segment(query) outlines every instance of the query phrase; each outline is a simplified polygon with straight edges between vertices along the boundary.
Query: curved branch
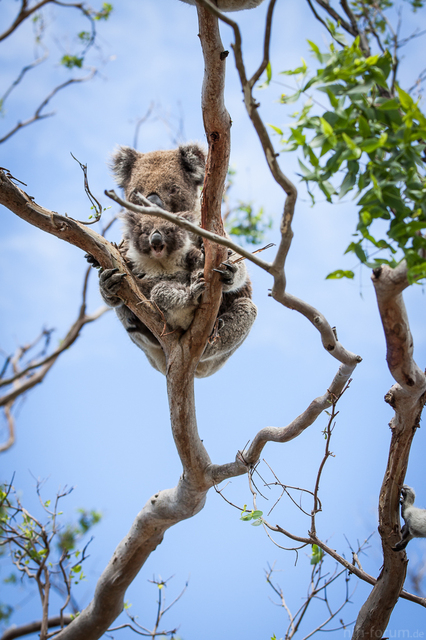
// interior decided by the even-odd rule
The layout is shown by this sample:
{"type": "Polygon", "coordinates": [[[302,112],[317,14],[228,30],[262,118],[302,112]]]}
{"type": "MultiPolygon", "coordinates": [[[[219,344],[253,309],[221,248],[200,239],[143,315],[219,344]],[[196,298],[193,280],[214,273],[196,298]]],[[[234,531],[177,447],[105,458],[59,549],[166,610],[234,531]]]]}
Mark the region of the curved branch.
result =
{"type": "Polygon", "coordinates": [[[5,39],[28,17],[33,13],[37,11],[47,4],[54,0],[41,0],[40,2],[29,9],[27,8],[28,0],[22,0],[20,11],[10,27],[0,34],[0,42],[5,39]]]}
{"type": "Polygon", "coordinates": [[[0,445],[0,453],[5,451],[12,447],[15,441],[15,424],[14,419],[11,413],[11,409],[13,404],[13,400],[4,407],[4,411],[8,427],[9,434],[7,440],[0,445]]]}
{"type": "Polygon", "coordinates": [[[12,378],[3,382],[7,384],[14,381],[14,389],[0,397],[0,406],[5,406],[16,400],[16,398],[43,381],[46,375],[59,356],[74,343],[79,336],[82,328],[87,324],[94,321],[110,309],[104,306],[94,313],[90,315],[79,316],[70,329],[58,348],[51,354],[43,360],[33,365],[18,373],[12,378]],[[41,369],[33,375],[27,376],[26,374],[34,369],[41,367],[41,369]]]}
{"type": "MultiPolygon", "coordinates": [[[[43,621],[42,620],[17,627],[14,627],[5,631],[0,640],[13,640],[20,637],[35,633],[41,630],[43,621]]],[[[47,620],[47,627],[50,628],[56,627],[62,625],[60,624],[67,625],[72,621],[73,617],[70,615],[58,616],[52,617],[47,620]]]]}
{"type": "Polygon", "coordinates": [[[374,270],[372,279],[375,289],[379,311],[386,339],[387,352],[386,358],[390,372],[397,383],[408,393],[417,388],[422,389],[425,382],[425,374],[418,366],[413,359],[413,340],[410,330],[408,318],[402,295],[403,290],[409,286],[406,264],[404,260],[394,270],[386,265],[374,270]]]}
{"type": "Polygon", "coordinates": [[[0,139],[0,144],[7,140],[19,130],[37,121],[54,115],[54,112],[47,114],[42,114],[41,112],[55,95],[61,90],[74,83],[85,82],[90,80],[95,76],[96,71],[92,69],[91,73],[83,78],[73,78],[57,86],[43,101],[39,106],[32,117],[23,122],[18,122],[16,126],[0,139]]]}
{"type": "Polygon", "coordinates": [[[250,81],[252,88],[259,79],[266,68],[269,62],[270,39],[271,39],[272,22],[274,7],[275,9],[276,0],[271,0],[268,7],[265,30],[263,59],[257,71],[253,75],[250,81]]]}
{"type": "Polygon", "coordinates": [[[117,268],[128,276],[123,279],[118,295],[131,310],[156,336],[165,350],[169,350],[172,343],[177,339],[175,335],[162,336],[163,322],[157,313],[148,308],[147,301],[141,293],[132,274],[124,262],[118,248],[96,232],[92,228],[81,224],[69,217],[60,215],[37,204],[22,190],[14,184],[4,171],[0,170],[0,203],[24,220],[32,225],[73,245],[94,256],[103,269],[117,268]]]}
{"type": "Polygon", "coordinates": [[[402,262],[397,268],[393,269],[385,265],[373,272],[373,279],[387,346],[387,360],[390,371],[397,382],[384,398],[393,408],[395,413],[390,423],[392,434],[388,460],[379,498],[379,532],[382,540],[383,558],[383,567],[374,587],[359,613],[352,638],[359,640],[366,637],[381,636],[387,627],[392,610],[401,594],[406,574],[407,560],[405,551],[395,552],[393,548],[400,537],[399,518],[399,500],[401,488],[404,482],[411,447],[415,432],[419,426],[421,414],[426,400],[426,376],[413,360],[413,342],[403,299],[402,292],[408,285],[406,263],[402,262]]]}
{"type": "Polygon", "coordinates": [[[239,452],[235,462],[222,465],[211,465],[210,472],[214,484],[218,484],[224,480],[234,476],[243,474],[259,460],[261,453],[267,442],[275,442],[282,443],[287,442],[297,437],[307,428],[312,425],[321,413],[335,403],[343,391],[357,363],[352,366],[341,365],[326,394],[313,400],[307,409],[286,427],[265,427],[258,432],[248,450],[239,452]]]}
{"type": "MultiPolygon", "coordinates": [[[[281,170],[277,160],[278,155],[275,151],[268,132],[259,114],[259,105],[254,99],[252,94],[253,84],[247,77],[242,55],[242,38],[238,25],[227,16],[223,14],[208,0],[197,0],[198,4],[206,8],[232,28],[234,32],[235,42],[232,46],[243,92],[245,106],[262,146],[271,174],[287,195],[280,227],[281,233],[281,241],[274,262],[265,269],[274,277],[274,282],[271,295],[276,300],[288,308],[296,310],[307,318],[320,332],[324,348],[334,357],[341,362],[351,367],[362,361],[360,357],[344,349],[342,345],[338,342],[330,325],[322,314],[305,302],[286,293],[286,280],[284,267],[293,236],[292,223],[297,195],[296,187],[281,170]]],[[[270,22],[274,5],[274,0],[270,0],[266,25],[264,55],[269,45],[270,31],[270,22]]]]}
{"type": "Polygon", "coordinates": [[[76,8],[83,12],[84,15],[89,16],[88,12],[83,3],[69,3],[61,2],[58,0],[42,0],[28,9],[28,0],[22,0],[20,11],[10,27],[0,34],[0,42],[8,37],[23,22],[31,15],[39,10],[44,6],[50,3],[56,4],[56,5],[69,8],[76,8]]]}
{"type": "Polygon", "coordinates": [[[28,65],[24,66],[18,76],[9,87],[0,99],[0,103],[4,106],[5,101],[13,90],[22,80],[27,72],[33,69],[44,62],[48,57],[48,52],[49,51],[45,50],[44,54],[38,58],[28,65]]]}

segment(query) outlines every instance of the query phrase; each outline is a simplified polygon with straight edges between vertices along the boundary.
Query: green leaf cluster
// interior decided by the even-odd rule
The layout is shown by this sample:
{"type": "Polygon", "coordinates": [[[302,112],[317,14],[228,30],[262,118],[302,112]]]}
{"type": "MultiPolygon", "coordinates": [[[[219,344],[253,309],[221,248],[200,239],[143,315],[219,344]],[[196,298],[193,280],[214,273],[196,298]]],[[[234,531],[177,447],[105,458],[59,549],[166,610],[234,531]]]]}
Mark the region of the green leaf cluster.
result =
{"type": "Polygon", "coordinates": [[[63,55],[60,61],[60,64],[69,69],[78,68],[82,68],[84,57],[80,57],[76,55],[72,55],[66,54],[64,55],[63,55]]]}
{"type": "Polygon", "coordinates": [[[256,214],[251,203],[245,203],[241,202],[233,211],[232,217],[226,221],[227,230],[230,235],[237,236],[244,239],[247,243],[256,245],[263,242],[266,233],[272,226],[272,217],[266,217],[262,206],[256,214]]]}
{"type": "MultiPolygon", "coordinates": [[[[247,202],[239,201],[237,206],[233,207],[228,206],[228,212],[224,214],[224,221],[227,232],[231,235],[236,236],[244,240],[246,244],[252,244],[256,245],[262,243],[268,230],[272,228],[272,217],[267,217],[262,207],[256,214],[251,202],[247,202]]],[[[234,185],[234,178],[236,171],[233,167],[228,167],[227,182],[223,198],[225,204],[229,203],[229,193],[234,185]]]]}
{"type": "Polygon", "coordinates": [[[113,10],[113,4],[103,2],[100,10],[97,11],[83,5],[81,7],[84,15],[91,21],[92,31],[81,31],[76,35],[80,45],[83,45],[83,48],[79,55],[75,54],[64,54],[60,60],[61,65],[68,69],[79,69],[83,67],[84,60],[85,56],[90,48],[94,43],[96,38],[95,21],[108,20],[113,10]]]}
{"type": "Polygon", "coordinates": [[[95,510],[87,511],[83,509],[79,509],[80,516],[76,524],[68,524],[59,532],[57,544],[59,549],[63,552],[67,553],[74,551],[79,540],[96,524],[101,520],[101,513],[95,510]]]}
{"type": "Polygon", "coordinates": [[[93,12],[93,16],[95,20],[107,20],[110,16],[111,13],[113,9],[113,5],[109,3],[104,3],[103,2],[102,7],[101,11],[93,12]]]}
{"type": "MultiPolygon", "coordinates": [[[[315,76],[308,78],[306,63],[289,73],[302,73],[303,87],[292,96],[283,96],[281,101],[287,103],[299,98],[300,94],[316,89],[327,97],[330,106],[319,114],[315,113],[310,99],[300,113],[294,114],[295,123],[290,128],[290,134],[284,142],[286,151],[303,150],[303,161],[299,160],[302,180],[306,182],[313,201],[314,197],[310,188],[313,182],[330,202],[340,199],[353,190],[359,217],[354,240],[345,250],[355,254],[361,262],[373,268],[384,262],[394,267],[401,258],[405,258],[409,268],[408,276],[412,282],[426,277],[426,240],[421,233],[426,227],[426,190],[425,177],[426,119],[418,105],[409,94],[397,86],[393,94],[387,82],[392,66],[392,58],[389,52],[365,57],[357,39],[351,45],[337,51],[333,44],[327,53],[322,53],[316,43],[310,42],[311,49],[320,64],[315,76]],[[385,250],[386,257],[371,260],[364,248],[365,243],[375,251],[385,250]],[[386,232],[383,237],[376,237],[377,220],[385,221],[386,232]]],[[[353,277],[353,272],[338,270],[328,277],[353,277]]],[[[278,128],[274,127],[276,133],[282,133],[278,128]]]]}
{"type": "Polygon", "coordinates": [[[0,602],[0,622],[4,622],[7,623],[10,617],[13,612],[13,608],[9,605],[4,604],[0,602]]]}
{"type": "Polygon", "coordinates": [[[323,550],[315,544],[313,544],[312,547],[312,554],[310,562],[311,565],[315,565],[320,563],[323,558],[324,554],[323,550]]]}
{"type": "Polygon", "coordinates": [[[255,510],[247,511],[246,509],[246,505],[245,505],[240,518],[243,521],[251,521],[252,526],[259,526],[262,524],[262,520],[263,512],[259,510],[255,510]]]}
{"type": "MultiPolygon", "coordinates": [[[[8,562],[10,558],[16,569],[23,577],[33,579],[43,571],[48,571],[52,575],[61,575],[66,585],[77,584],[85,578],[82,565],[86,557],[87,542],[82,551],[77,548],[91,528],[100,521],[101,515],[98,511],[79,509],[79,516],[77,522],[65,525],[60,524],[61,513],[58,509],[58,500],[70,492],[59,493],[51,507],[52,501],[48,500],[42,504],[44,519],[36,518],[25,509],[15,491],[11,485],[2,485],[0,489],[0,550],[10,552],[2,557],[2,564],[8,562]]],[[[0,621],[8,618],[12,611],[10,607],[0,603],[0,621]]],[[[2,581],[11,584],[17,583],[16,574],[12,573],[2,581]]]]}

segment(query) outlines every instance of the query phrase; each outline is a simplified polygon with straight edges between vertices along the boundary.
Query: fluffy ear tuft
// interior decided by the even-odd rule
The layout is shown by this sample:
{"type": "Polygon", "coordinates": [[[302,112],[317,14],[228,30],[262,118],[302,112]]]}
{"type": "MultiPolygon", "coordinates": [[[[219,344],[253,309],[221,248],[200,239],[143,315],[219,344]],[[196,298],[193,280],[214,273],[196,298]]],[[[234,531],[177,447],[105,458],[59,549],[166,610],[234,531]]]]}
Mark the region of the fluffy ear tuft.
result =
{"type": "Polygon", "coordinates": [[[117,183],[120,187],[125,188],[130,178],[133,166],[135,162],[140,154],[135,149],[125,146],[120,146],[117,151],[113,154],[110,166],[115,177],[117,183]]]}
{"type": "Polygon", "coordinates": [[[141,215],[130,211],[126,210],[119,214],[120,219],[123,223],[123,238],[130,240],[134,231],[141,219],[141,215]]]}
{"type": "Polygon", "coordinates": [[[191,178],[196,185],[200,185],[204,182],[205,164],[206,159],[204,150],[197,144],[192,143],[179,146],[179,151],[181,156],[181,160],[185,171],[189,173],[191,178]]]}

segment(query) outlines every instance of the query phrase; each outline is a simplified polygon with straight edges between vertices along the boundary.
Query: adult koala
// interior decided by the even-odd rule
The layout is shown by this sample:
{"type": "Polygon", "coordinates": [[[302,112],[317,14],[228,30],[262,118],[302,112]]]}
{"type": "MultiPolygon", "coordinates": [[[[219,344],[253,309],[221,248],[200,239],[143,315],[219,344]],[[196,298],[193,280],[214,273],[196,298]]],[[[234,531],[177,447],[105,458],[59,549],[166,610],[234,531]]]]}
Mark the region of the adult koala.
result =
{"type": "MultiPolygon", "coordinates": [[[[211,0],[212,4],[216,5],[219,10],[226,12],[230,12],[237,11],[254,8],[260,5],[264,0],[211,0]]],[[[192,5],[196,5],[195,0],[181,0],[187,3],[192,5]]]]}
{"type": "MultiPolygon", "coordinates": [[[[135,277],[143,294],[161,311],[171,330],[186,330],[191,323],[205,287],[203,276],[204,256],[200,238],[169,222],[156,217],[127,211],[123,214],[124,228],[123,240],[119,248],[135,277]]],[[[189,144],[170,151],[159,151],[143,154],[128,147],[120,147],[113,157],[112,169],[118,183],[124,190],[126,199],[138,205],[140,193],[154,204],[189,220],[199,225],[199,185],[203,182],[205,159],[204,152],[198,145],[189,144]]],[[[222,271],[223,295],[213,335],[207,344],[196,371],[196,377],[206,377],[217,372],[247,336],[258,312],[251,299],[251,284],[243,261],[233,264],[227,260],[222,271]]],[[[152,366],[164,374],[166,373],[166,360],[159,342],[148,328],[127,308],[116,294],[124,274],[117,273],[115,268],[100,273],[100,290],[105,303],[115,308],[117,315],[132,339],[144,352],[152,366]]]]}
{"type": "Polygon", "coordinates": [[[118,185],[123,188],[126,199],[136,204],[141,204],[137,194],[143,195],[154,204],[174,213],[189,211],[200,212],[200,187],[203,183],[205,167],[205,152],[198,144],[185,144],[174,150],[165,150],[146,153],[141,153],[129,147],[123,146],[119,147],[112,160],[111,167],[118,185]]]}

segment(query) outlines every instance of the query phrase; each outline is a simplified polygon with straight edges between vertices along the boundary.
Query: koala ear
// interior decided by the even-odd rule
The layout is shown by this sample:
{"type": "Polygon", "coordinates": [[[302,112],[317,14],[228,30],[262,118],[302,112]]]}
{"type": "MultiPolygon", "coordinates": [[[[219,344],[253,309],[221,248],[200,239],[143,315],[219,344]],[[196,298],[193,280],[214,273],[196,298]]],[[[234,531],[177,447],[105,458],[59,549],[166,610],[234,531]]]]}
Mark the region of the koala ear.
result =
{"type": "Polygon", "coordinates": [[[131,239],[134,232],[141,218],[140,214],[139,214],[127,210],[118,215],[123,223],[123,237],[127,239],[131,239]]]}
{"type": "Polygon", "coordinates": [[[120,146],[116,152],[112,157],[112,160],[110,166],[115,177],[117,184],[124,189],[130,178],[134,164],[140,154],[136,150],[126,146],[120,146]]]}
{"type": "Polygon", "coordinates": [[[194,181],[196,185],[200,185],[204,182],[205,164],[206,159],[204,150],[198,144],[186,144],[179,147],[180,154],[182,163],[185,170],[190,176],[190,178],[194,181]]]}

